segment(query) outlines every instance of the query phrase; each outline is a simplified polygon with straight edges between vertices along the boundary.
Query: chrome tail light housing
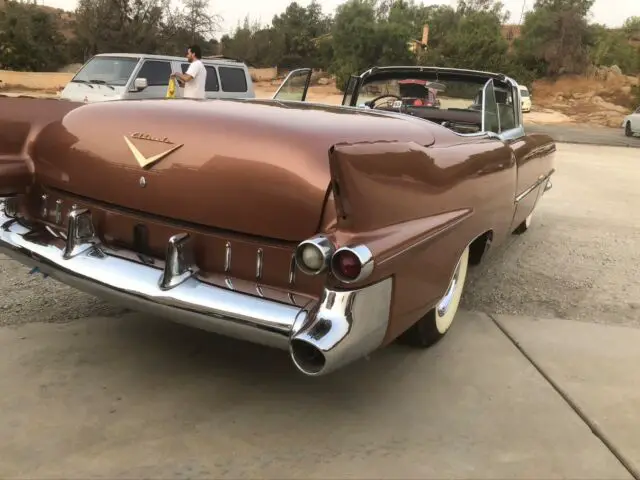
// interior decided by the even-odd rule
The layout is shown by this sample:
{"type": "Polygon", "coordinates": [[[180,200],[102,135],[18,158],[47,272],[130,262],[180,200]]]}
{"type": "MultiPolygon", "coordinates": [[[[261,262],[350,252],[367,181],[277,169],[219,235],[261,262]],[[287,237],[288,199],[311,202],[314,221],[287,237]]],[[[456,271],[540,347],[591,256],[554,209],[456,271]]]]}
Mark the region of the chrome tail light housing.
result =
{"type": "Polygon", "coordinates": [[[302,242],[297,246],[295,253],[295,261],[298,268],[304,273],[308,275],[317,275],[323,272],[329,268],[330,262],[335,250],[334,244],[327,238],[323,236],[318,236],[302,242]]]}
{"type": "Polygon", "coordinates": [[[366,245],[347,246],[336,249],[334,243],[325,236],[318,236],[302,242],[297,246],[294,256],[297,268],[307,275],[317,275],[329,270],[335,278],[342,283],[349,284],[360,282],[370,276],[374,268],[373,254],[366,245]]]}

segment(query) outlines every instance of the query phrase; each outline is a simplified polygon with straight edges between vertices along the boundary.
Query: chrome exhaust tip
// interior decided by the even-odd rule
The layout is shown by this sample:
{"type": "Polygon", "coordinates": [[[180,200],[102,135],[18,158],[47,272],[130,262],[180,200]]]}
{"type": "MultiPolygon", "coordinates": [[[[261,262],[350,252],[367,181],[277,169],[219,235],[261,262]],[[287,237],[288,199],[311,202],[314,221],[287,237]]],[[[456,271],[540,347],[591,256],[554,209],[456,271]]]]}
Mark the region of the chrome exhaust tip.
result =
{"type": "Polygon", "coordinates": [[[322,374],[322,373],[326,366],[326,357],[320,349],[314,345],[303,340],[293,339],[290,345],[290,352],[292,361],[298,370],[307,375],[314,376],[322,374]]]}
{"type": "Polygon", "coordinates": [[[392,278],[388,278],[380,282],[357,290],[343,291],[325,290],[321,301],[306,317],[303,325],[295,327],[289,341],[289,350],[292,361],[298,370],[307,376],[318,376],[327,374],[371,353],[381,345],[386,334],[390,311],[392,287],[392,278]]]}

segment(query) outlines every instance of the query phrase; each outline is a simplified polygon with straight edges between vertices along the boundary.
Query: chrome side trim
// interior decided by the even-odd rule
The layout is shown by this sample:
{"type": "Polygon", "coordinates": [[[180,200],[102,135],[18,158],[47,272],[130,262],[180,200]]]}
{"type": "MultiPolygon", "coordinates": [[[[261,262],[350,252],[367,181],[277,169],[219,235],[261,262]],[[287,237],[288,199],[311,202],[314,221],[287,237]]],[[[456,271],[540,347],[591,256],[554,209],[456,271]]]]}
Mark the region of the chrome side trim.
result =
{"type": "Polygon", "coordinates": [[[555,171],[553,168],[548,174],[544,175],[540,175],[536,182],[521,193],[515,198],[515,203],[519,203],[525,197],[547,180],[548,180],[555,171]]]}

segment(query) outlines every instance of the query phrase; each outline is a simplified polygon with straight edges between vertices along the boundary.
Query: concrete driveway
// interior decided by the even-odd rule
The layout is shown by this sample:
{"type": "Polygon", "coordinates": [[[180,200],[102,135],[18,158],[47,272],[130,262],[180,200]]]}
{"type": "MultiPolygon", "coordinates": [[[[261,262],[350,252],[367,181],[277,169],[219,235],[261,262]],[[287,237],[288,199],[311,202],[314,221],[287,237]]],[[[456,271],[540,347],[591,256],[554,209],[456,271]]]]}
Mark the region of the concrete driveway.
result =
{"type": "MultiPolygon", "coordinates": [[[[433,349],[419,353],[395,345],[334,375],[315,380],[296,374],[286,354],[246,345],[133,313],[116,319],[93,318],[64,325],[34,324],[0,330],[0,432],[0,475],[4,478],[117,478],[127,477],[180,478],[588,478],[632,478],[626,469],[576,412],[487,315],[462,312],[448,338],[433,349]]],[[[504,319],[508,329],[529,348],[542,364],[552,364],[551,374],[573,394],[620,448],[638,465],[639,419],[632,405],[638,405],[637,375],[629,367],[640,360],[636,349],[630,333],[623,329],[608,334],[607,343],[616,346],[616,355],[628,360],[618,365],[611,361],[600,377],[595,372],[607,352],[601,348],[595,357],[577,343],[568,322],[539,325],[529,320],[504,319]],[[625,410],[625,417],[609,421],[612,408],[625,410]],[[558,353],[560,343],[575,346],[566,353],[558,353]]]]}

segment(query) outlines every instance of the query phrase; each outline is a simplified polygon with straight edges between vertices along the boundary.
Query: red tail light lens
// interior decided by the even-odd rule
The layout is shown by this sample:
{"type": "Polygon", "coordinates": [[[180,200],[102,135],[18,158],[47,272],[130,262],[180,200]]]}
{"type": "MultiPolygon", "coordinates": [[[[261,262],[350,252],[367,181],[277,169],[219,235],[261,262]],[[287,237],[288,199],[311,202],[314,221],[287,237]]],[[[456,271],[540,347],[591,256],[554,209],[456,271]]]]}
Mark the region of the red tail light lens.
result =
{"type": "Polygon", "coordinates": [[[349,280],[356,280],[362,271],[362,266],[358,257],[353,251],[347,250],[342,250],[334,255],[332,260],[333,270],[339,278],[349,280]]]}
{"type": "Polygon", "coordinates": [[[358,245],[353,247],[343,247],[336,251],[331,260],[331,269],[334,276],[340,281],[344,283],[355,283],[364,280],[370,276],[374,268],[374,261],[372,252],[364,245],[358,245]]]}

